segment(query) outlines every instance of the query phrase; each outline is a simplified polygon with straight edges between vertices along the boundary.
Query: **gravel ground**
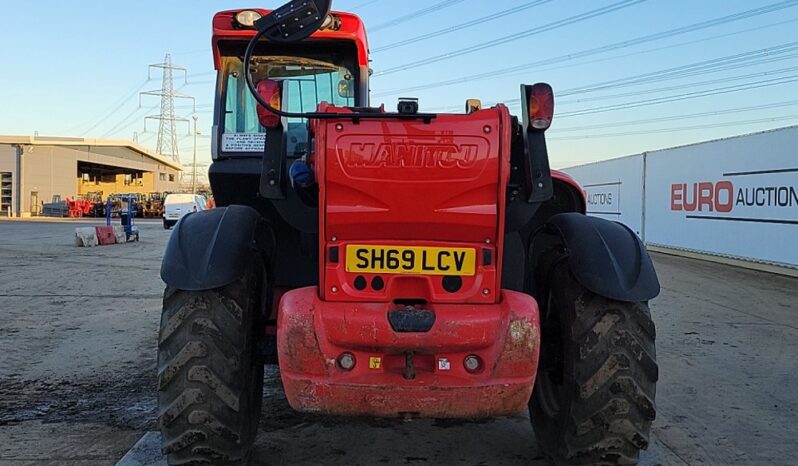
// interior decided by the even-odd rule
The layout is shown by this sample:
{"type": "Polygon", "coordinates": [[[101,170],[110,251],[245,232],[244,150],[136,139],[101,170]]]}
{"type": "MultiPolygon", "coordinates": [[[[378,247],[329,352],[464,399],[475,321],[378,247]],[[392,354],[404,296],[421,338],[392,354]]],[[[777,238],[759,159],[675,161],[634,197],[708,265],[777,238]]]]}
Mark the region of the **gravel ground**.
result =
{"type": "MultiPolygon", "coordinates": [[[[100,248],[74,248],[73,243],[74,222],[0,221],[0,465],[53,464],[114,464],[148,431],[155,430],[155,347],[163,285],[158,276],[160,259],[168,234],[159,223],[141,222],[141,242],[100,248]]],[[[642,464],[713,464],[722,465],[795,464],[798,416],[793,387],[798,380],[798,280],[694,260],[657,254],[653,255],[664,292],[651,305],[658,332],[657,348],[661,374],[657,397],[658,413],[652,447],[642,456],[642,464]]],[[[527,417],[522,416],[482,422],[419,420],[414,421],[325,418],[294,413],[285,402],[276,370],[267,370],[263,420],[257,446],[259,458],[268,458],[271,464],[542,464],[527,417]]]]}

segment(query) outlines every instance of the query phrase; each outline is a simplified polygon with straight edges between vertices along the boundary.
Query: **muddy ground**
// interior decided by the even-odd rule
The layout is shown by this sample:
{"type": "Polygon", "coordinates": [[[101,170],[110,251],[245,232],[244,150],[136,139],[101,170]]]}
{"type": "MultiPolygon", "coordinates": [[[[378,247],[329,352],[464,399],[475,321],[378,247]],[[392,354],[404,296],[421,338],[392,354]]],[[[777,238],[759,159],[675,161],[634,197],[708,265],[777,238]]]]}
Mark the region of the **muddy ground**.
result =
{"type": "MultiPolygon", "coordinates": [[[[97,248],[73,247],[74,223],[0,221],[0,465],[47,464],[115,464],[145,432],[155,430],[155,349],[162,285],[158,277],[159,260],[169,234],[157,223],[142,223],[140,243],[97,248]]],[[[714,464],[721,465],[796,464],[798,429],[798,403],[794,395],[798,374],[798,279],[657,254],[653,255],[664,291],[651,305],[658,332],[657,349],[661,375],[657,396],[658,412],[651,449],[642,456],[642,464],[714,464]]],[[[276,370],[267,373],[263,418],[257,457],[275,464],[543,464],[526,416],[477,423],[436,420],[403,421],[324,418],[293,413],[284,401],[276,370]]]]}

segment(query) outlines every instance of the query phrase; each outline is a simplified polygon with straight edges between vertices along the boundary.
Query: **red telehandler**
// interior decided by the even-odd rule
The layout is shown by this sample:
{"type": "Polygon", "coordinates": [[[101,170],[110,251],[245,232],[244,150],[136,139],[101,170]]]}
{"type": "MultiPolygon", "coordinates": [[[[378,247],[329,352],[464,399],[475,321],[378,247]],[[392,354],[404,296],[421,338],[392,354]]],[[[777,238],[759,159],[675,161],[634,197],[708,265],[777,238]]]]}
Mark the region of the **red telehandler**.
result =
{"type": "Polygon", "coordinates": [[[330,11],[330,0],[295,0],[275,10],[224,10],[213,17],[213,52],[217,78],[210,180],[218,208],[188,215],[179,222],[169,241],[160,273],[166,285],[159,339],[159,423],[169,464],[243,464],[250,461],[261,410],[264,364],[278,364],[286,398],[297,411],[336,415],[473,418],[515,415],[528,409],[540,448],[556,464],[634,464],[648,444],[658,370],[648,301],[659,294],[659,284],[650,258],[638,237],[622,224],[586,216],[584,192],[569,176],[550,169],[544,133],[553,120],[554,96],[548,84],[522,85],[522,118],[512,116],[505,104],[483,109],[472,100],[463,114],[422,113],[415,99],[401,99],[396,112],[370,106],[368,46],[364,27],[357,15],[330,11]]]}

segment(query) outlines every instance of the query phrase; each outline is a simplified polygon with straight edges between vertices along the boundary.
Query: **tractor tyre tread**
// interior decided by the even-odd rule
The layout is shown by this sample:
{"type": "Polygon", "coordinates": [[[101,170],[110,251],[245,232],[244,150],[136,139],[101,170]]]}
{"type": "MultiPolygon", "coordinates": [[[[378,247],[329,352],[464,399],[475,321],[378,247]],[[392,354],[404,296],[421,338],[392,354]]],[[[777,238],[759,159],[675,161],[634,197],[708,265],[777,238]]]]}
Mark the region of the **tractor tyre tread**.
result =
{"type": "Polygon", "coordinates": [[[256,432],[261,406],[263,378],[263,367],[256,357],[254,349],[256,344],[255,325],[258,311],[257,274],[254,267],[240,280],[222,288],[200,291],[185,291],[167,287],[164,296],[159,342],[158,384],[160,409],[158,421],[163,437],[162,449],[170,465],[185,464],[207,464],[232,465],[246,464],[256,432]]]}
{"type": "Polygon", "coordinates": [[[648,447],[650,426],[656,415],[654,400],[658,371],[654,346],[655,332],[647,303],[617,301],[597,295],[583,288],[571,274],[566,261],[561,261],[554,268],[551,279],[554,302],[559,304],[563,344],[565,348],[565,393],[558,422],[548,422],[540,409],[532,410],[533,425],[543,451],[555,465],[637,464],[640,450],[648,447]]]}

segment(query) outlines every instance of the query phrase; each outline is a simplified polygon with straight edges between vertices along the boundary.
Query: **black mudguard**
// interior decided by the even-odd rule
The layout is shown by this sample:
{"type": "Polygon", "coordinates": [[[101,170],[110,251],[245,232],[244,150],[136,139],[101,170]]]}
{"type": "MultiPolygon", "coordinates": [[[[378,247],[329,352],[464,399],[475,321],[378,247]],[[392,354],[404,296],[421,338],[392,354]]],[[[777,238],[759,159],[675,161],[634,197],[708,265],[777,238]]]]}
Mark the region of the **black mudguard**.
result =
{"type": "Polygon", "coordinates": [[[233,205],[185,215],[177,224],[168,242],[161,268],[161,278],[169,286],[182,290],[195,291],[212,289],[227,285],[241,278],[257,254],[258,230],[262,218],[256,210],[248,206],[233,205]]]}
{"type": "Polygon", "coordinates": [[[649,300],[659,295],[660,287],[652,261],[642,242],[634,232],[622,224],[595,217],[589,217],[579,213],[563,213],[552,216],[547,223],[546,231],[554,230],[561,238],[568,253],[569,266],[574,276],[580,284],[592,292],[611,299],[628,302],[640,302],[649,300]]]}

